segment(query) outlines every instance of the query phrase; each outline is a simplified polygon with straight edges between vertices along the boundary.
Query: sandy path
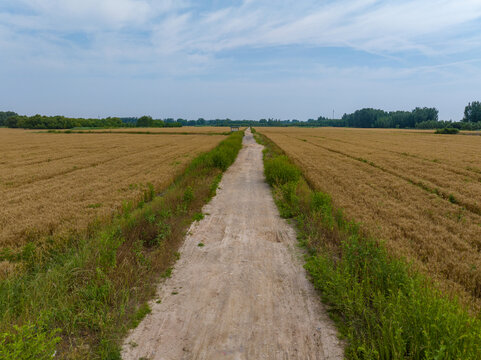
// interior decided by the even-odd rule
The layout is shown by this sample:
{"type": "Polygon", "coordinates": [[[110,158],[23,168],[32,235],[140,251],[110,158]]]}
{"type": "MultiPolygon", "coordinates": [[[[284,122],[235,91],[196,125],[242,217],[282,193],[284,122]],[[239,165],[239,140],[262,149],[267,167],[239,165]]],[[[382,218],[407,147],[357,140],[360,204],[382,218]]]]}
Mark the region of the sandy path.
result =
{"type": "Polygon", "coordinates": [[[269,188],[263,179],[262,147],[256,143],[248,130],[244,139],[244,146],[235,162],[225,174],[216,197],[203,209],[208,215],[201,221],[193,225],[181,249],[181,257],[175,267],[172,277],[159,286],[158,293],[162,303],[151,303],[152,311],[137,328],[131,332],[125,342],[122,353],[123,359],[177,360],[182,359],[230,359],[234,360],[253,359],[342,359],[343,352],[334,327],[325,312],[302,267],[294,230],[278,214],[269,188]],[[197,246],[202,242],[204,247],[197,246]]]}

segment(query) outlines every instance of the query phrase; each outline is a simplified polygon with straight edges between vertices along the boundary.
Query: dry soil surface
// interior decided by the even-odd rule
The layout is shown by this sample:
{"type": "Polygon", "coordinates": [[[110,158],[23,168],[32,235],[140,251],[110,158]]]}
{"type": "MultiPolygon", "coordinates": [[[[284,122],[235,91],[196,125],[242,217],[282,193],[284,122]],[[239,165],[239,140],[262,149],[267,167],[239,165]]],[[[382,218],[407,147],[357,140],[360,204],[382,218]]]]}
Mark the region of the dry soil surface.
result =
{"type": "Polygon", "coordinates": [[[161,301],[153,301],[151,305],[152,311],[129,335],[124,344],[122,353],[123,359],[177,360],[182,359],[227,359],[232,360],[257,359],[343,359],[343,351],[334,326],[329,319],[302,266],[300,250],[296,246],[296,233],[279,215],[268,186],[264,181],[261,145],[256,144],[251,133],[247,130],[243,146],[235,163],[225,173],[216,197],[204,208],[205,218],[192,226],[181,249],[181,256],[171,277],[159,286],[158,297],[161,301]]]}

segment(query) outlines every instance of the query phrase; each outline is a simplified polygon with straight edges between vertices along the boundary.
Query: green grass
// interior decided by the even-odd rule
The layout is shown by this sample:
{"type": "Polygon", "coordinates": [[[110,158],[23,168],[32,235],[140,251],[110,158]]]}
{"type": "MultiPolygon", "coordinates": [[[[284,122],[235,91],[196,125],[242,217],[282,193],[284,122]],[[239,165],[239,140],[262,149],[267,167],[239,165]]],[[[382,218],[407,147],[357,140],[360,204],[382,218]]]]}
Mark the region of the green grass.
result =
{"type": "Polygon", "coordinates": [[[130,324],[130,328],[136,328],[145,317],[146,316],[151,313],[151,309],[147,303],[146,303],[142,305],[141,305],[131,318],[130,324]]]}
{"type": "Polygon", "coordinates": [[[213,195],[222,173],[235,159],[242,145],[242,132],[231,135],[210,152],[198,156],[161,196],[157,196],[150,185],[145,192],[144,199],[136,206],[128,202],[124,203],[122,211],[108,224],[91,226],[85,235],[73,235],[68,238],[51,238],[46,249],[38,249],[33,242],[28,244],[17,254],[5,250],[0,254],[2,258],[20,263],[24,271],[0,282],[0,358],[31,359],[51,358],[53,352],[57,351],[57,358],[80,359],[120,359],[120,343],[128,328],[146,314],[146,308],[141,306],[154,297],[159,274],[170,275],[169,269],[179,256],[178,249],[193,218],[213,195]],[[26,343],[21,339],[31,339],[26,343]]]}
{"type": "MultiPolygon", "coordinates": [[[[285,182],[273,181],[273,195],[282,215],[293,218],[297,226],[300,243],[307,251],[305,267],[310,275],[312,281],[320,293],[347,344],[346,358],[354,359],[481,359],[481,320],[473,317],[454,299],[450,299],[437,290],[430,280],[413,270],[405,260],[390,256],[380,241],[368,237],[361,229],[360,224],[347,220],[341,209],[335,208],[329,195],[312,189],[301,176],[285,182]]],[[[265,163],[272,166],[265,168],[266,176],[283,179],[291,178],[289,165],[294,166],[276,145],[266,138],[255,135],[267,148],[264,155],[265,163]],[[281,173],[288,168],[286,175],[281,173]]]]}
{"type": "Polygon", "coordinates": [[[161,278],[170,278],[172,275],[173,268],[171,267],[168,268],[161,274],[161,278]]]}
{"type": "Polygon", "coordinates": [[[266,180],[271,186],[276,185],[280,186],[289,183],[295,183],[299,180],[300,176],[300,171],[293,165],[289,161],[287,157],[283,155],[280,155],[272,158],[266,159],[264,163],[266,180]]]}
{"type": "Polygon", "coordinates": [[[205,217],[203,213],[201,212],[194,214],[193,218],[192,216],[193,221],[201,221],[205,217]]]}
{"type": "Polygon", "coordinates": [[[47,360],[51,360],[56,352],[56,345],[60,342],[61,338],[57,336],[59,329],[55,330],[46,329],[41,325],[41,331],[38,330],[38,326],[30,324],[31,325],[18,326],[14,326],[12,331],[8,333],[4,333],[0,334],[0,358],[6,360],[28,359],[47,360]]]}

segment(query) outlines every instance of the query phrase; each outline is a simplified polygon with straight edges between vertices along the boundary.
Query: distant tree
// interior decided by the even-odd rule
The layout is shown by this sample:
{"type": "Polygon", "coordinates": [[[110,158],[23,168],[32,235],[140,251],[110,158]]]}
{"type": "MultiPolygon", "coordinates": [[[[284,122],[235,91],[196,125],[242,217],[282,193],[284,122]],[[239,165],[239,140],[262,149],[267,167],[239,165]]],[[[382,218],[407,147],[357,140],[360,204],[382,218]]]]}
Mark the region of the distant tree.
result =
{"type": "Polygon", "coordinates": [[[476,122],[476,123],[481,121],[481,103],[478,101],[473,101],[472,103],[468,103],[468,104],[465,108],[463,122],[476,122]]]}
{"type": "Polygon", "coordinates": [[[350,128],[351,127],[368,128],[373,127],[378,118],[386,116],[386,112],[382,110],[369,108],[362,108],[364,109],[357,110],[351,114],[344,114],[342,118],[350,128]]]}
{"type": "Polygon", "coordinates": [[[152,121],[150,126],[153,127],[162,127],[166,126],[167,122],[166,124],[163,120],[154,120],[152,121]]]}
{"type": "Polygon", "coordinates": [[[0,111],[0,126],[6,126],[6,122],[8,118],[12,117],[17,115],[17,113],[11,111],[3,112],[0,111]]]}
{"type": "Polygon", "coordinates": [[[18,121],[22,118],[24,117],[17,115],[16,116],[12,116],[6,119],[4,123],[5,125],[6,126],[10,128],[17,128],[18,126],[18,121]]]}
{"type": "Polygon", "coordinates": [[[204,118],[200,118],[196,121],[196,125],[204,125],[206,124],[206,120],[204,118]]]}
{"type": "Polygon", "coordinates": [[[120,118],[116,117],[109,117],[105,119],[104,120],[104,127],[120,127],[122,126],[122,122],[120,118]]]}
{"type": "Polygon", "coordinates": [[[408,126],[410,127],[414,127],[415,124],[418,123],[426,121],[430,121],[432,120],[437,121],[438,119],[438,110],[435,108],[428,108],[426,107],[422,108],[416,107],[412,112],[414,125],[412,124],[413,126],[408,126]]]}
{"type": "Polygon", "coordinates": [[[137,121],[136,127],[152,127],[153,125],[153,120],[151,116],[141,116],[137,121]]]}
{"type": "Polygon", "coordinates": [[[136,124],[138,119],[134,117],[122,117],[124,118],[120,118],[122,123],[125,125],[123,126],[130,125],[128,126],[134,125],[136,124]]]}
{"type": "Polygon", "coordinates": [[[390,128],[395,127],[394,122],[391,116],[383,116],[381,117],[380,117],[374,122],[373,127],[378,128],[390,128]]]}
{"type": "Polygon", "coordinates": [[[102,127],[107,128],[128,126],[132,125],[123,123],[121,119],[116,117],[110,117],[103,119],[68,118],[60,115],[52,116],[45,116],[38,114],[33,116],[21,116],[17,115],[11,116],[4,122],[5,126],[13,128],[36,129],[69,129],[77,127],[102,127]]]}

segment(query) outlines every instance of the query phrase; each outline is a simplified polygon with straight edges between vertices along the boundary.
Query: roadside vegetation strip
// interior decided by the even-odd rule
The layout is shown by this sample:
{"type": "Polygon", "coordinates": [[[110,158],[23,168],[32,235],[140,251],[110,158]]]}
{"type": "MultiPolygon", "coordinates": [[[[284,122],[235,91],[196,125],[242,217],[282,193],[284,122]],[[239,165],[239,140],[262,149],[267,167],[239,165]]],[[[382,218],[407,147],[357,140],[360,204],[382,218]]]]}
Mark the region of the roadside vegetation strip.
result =
{"type": "Polygon", "coordinates": [[[285,155],[280,148],[264,136],[256,134],[258,141],[266,146],[264,157],[266,179],[272,187],[275,200],[282,216],[294,219],[297,225],[300,243],[308,250],[305,266],[323,299],[330,307],[330,313],[348,344],[345,355],[350,359],[481,359],[481,320],[473,317],[455,300],[447,298],[427,279],[414,270],[402,259],[389,255],[381,242],[368,237],[361,229],[360,224],[347,220],[341,209],[335,209],[328,194],[311,189],[296,166],[285,155]]]}
{"type": "Polygon", "coordinates": [[[214,196],[223,172],[233,163],[242,145],[243,131],[231,135],[214,149],[195,158],[186,169],[161,196],[156,196],[154,191],[146,191],[144,198],[135,208],[131,203],[124,203],[124,209],[108,225],[104,225],[84,237],[71,237],[68,242],[51,239],[50,247],[38,253],[32,245],[27,244],[19,255],[26,270],[23,274],[3,280],[0,284],[0,359],[51,359],[55,351],[60,359],[120,359],[120,341],[130,326],[134,326],[150,311],[145,302],[153,298],[157,282],[170,275],[172,265],[181,255],[177,251],[188,227],[201,210],[202,206],[214,196]]]}

